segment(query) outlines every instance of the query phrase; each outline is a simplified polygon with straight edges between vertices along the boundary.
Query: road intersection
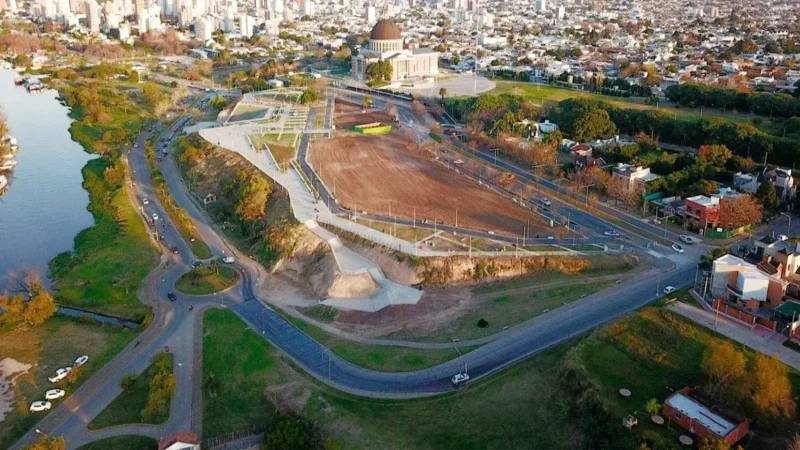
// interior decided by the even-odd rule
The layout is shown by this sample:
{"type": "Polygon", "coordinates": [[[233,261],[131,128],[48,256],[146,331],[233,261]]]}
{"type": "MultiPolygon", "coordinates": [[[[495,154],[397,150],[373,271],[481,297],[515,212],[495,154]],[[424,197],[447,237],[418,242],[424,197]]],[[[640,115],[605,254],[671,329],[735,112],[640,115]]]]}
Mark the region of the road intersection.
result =
{"type": "Polygon", "coordinates": [[[166,293],[174,291],[175,280],[188,271],[195,260],[188,245],[172,224],[169,216],[154,194],[143,149],[149,133],[142,133],[128,156],[131,183],[129,189],[137,205],[145,196],[150,199],[149,206],[140,208],[144,221],[154,212],[162,219],[154,222],[166,245],[176,245],[181,253],[174,255],[163,246],[162,262],[145,281],[139,297],[153,307],[154,319],[138,340],[127,347],[105,367],[93,376],[11,448],[18,449],[35,441],[37,431],[56,436],[64,435],[70,449],[105,437],[138,434],[159,438],[178,430],[202,431],[201,414],[199,339],[201,321],[196,317],[209,307],[229,307],[250,326],[317,379],[336,388],[359,395],[384,398],[410,398],[454,391],[449,378],[467,366],[473,381],[485,377],[542,350],[582,333],[644,305],[659,296],[661,287],[669,284],[678,288],[690,285],[695,276],[697,255],[706,251],[705,247],[695,246],[684,255],[657,258],[657,268],[634,280],[605,290],[506,330],[493,341],[461,357],[428,369],[406,373],[381,373],[357,367],[343,360],[297,328],[255,296],[253,287],[263,277],[263,268],[230,245],[208,216],[186,190],[176,163],[169,157],[161,164],[161,170],[178,205],[186,210],[214,257],[235,256],[235,265],[242,275],[240,283],[219,295],[192,297],[179,294],[177,302],[168,302],[166,293]],[[151,357],[167,347],[175,356],[176,389],[168,421],[161,425],[129,425],[90,432],[86,427],[120,392],[119,379],[127,373],[141,374],[148,366],[151,357]]]}

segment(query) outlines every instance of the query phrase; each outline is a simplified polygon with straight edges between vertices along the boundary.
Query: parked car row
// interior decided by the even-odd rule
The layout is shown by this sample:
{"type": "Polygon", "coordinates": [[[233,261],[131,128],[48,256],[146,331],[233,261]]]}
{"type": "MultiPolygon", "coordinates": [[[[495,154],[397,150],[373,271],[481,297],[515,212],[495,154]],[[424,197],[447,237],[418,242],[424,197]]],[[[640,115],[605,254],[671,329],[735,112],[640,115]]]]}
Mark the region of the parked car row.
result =
{"type": "MultiPolygon", "coordinates": [[[[32,402],[29,409],[30,413],[47,411],[51,409],[52,403],[48,400],[55,400],[63,397],[67,394],[63,389],[56,388],[46,391],[45,400],[41,400],[32,402]]],[[[57,369],[52,377],[48,377],[48,380],[53,383],[57,383],[66,378],[69,373],[75,368],[85,365],[89,359],[89,355],[83,355],[79,357],[69,366],[57,369]]]]}

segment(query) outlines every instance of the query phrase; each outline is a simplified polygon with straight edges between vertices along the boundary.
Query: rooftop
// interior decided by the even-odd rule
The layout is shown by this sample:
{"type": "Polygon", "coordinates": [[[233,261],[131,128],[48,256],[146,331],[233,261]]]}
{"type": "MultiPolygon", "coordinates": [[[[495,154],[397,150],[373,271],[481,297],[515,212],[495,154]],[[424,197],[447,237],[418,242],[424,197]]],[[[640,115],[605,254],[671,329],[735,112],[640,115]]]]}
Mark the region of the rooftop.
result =
{"type": "Polygon", "coordinates": [[[370,40],[397,40],[401,39],[401,30],[394,22],[388,19],[382,19],[377,22],[370,32],[370,40]]]}
{"type": "Polygon", "coordinates": [[[721,437],[725,436],[735,428],[735,424],[715,413],[705,406],[695,400],[680,392],[678,392],[669,397],[666,402],[682,414],[701,424],[710,431],[721,437]]]}

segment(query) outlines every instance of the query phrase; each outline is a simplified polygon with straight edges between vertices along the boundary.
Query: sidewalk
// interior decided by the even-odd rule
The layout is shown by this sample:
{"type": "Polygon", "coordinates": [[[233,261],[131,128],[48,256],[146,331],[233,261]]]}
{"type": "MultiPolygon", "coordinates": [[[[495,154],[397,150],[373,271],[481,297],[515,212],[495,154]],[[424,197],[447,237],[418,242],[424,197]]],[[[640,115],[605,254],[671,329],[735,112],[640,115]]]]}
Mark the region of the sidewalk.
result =
{"type": "Polygon", "coordinates": [[[679,302],[675,302],[668,307],[673,311],[699,324],[717,332],[756,351],[767,355],[776,357],[783,362],[797,370],[800,370],[800,353],[783,346],[784,337],[778,333],[771,332],[767,333],[762,331],[769,331],[762,327],[754,327],[764,329],[756,332],[748,327],[736,323],[728,319],[720,313],[715,327],[715,314],[705,310],[679,302]]]}

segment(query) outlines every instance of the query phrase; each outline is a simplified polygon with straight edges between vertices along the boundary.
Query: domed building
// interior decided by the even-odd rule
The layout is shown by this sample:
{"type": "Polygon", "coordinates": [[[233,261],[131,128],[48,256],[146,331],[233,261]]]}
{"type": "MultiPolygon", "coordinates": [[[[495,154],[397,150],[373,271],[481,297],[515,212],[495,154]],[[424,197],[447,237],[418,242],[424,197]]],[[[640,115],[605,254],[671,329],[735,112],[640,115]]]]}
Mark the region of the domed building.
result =
{"type": "Polygon", "coordinates": [[[388,19],[382,19],[376,23],[370,33],[370,39],[366,47],[362,48],[358,54],[352,57],[352,77],[357,80],[363,81],[367,80],[366,72],[369,65],[376,62],[385,61],[390,63],[392,67],[390,82],[419,79],[439,74],[438,67],[439,53],[433,51],[429,48],[421,48],[409,50],[403,48],[403,41],[400,28],[392,21],[388,19]]]}

